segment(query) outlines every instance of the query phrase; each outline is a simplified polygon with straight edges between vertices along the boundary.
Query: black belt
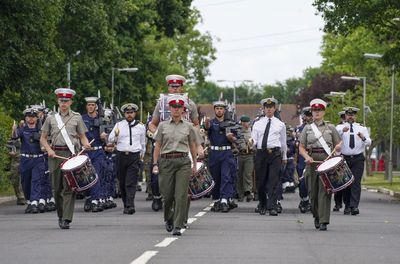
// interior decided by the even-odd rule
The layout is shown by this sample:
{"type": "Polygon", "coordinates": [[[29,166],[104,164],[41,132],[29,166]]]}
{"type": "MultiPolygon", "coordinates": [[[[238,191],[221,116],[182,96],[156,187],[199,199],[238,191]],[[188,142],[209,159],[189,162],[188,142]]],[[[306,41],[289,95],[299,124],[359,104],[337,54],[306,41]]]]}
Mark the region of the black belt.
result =
{"type": "Polygon", "coordinates": [[[325,149],[323,148],[311,148],[306,150],[310,153],[326,153],[325,149]]]}
{"type": "Polygon", "coordinates": [[[356,158],[363,157],[363,153],[358,153],[360,154],[352,155],[344,155],[343,153],[343,157],[346,158],[356,158]]]}
{"type": "Polygon", "coordinates": [[[139,154],[141,152],[137,152],[123,151],[118,151],[119,154],[128,156],[129,155],[139,154]]]}
{"type": "Polygon", "coordinates": [[[267,148],[261,149],[257,149],[257,152],[265,152],[269,154],[270,154],[274,152],[280,151],[281,148],[279,147],[276,147],[272,148],[267,148]]]}
{"type": "Polygon", "coordinates": [[[169,153],[161,154],[161,158],[165,158],[168,159],[173,158],[177,158],[188,157],[188,153],[180,152],[171,152],[169,153]]]}
{"type": "Polygon", "coordinates": [[[51,148],[54,150],[61,151],[65,151],[69,150],[68,146],[64,145],[65,146],[52,146],[51,148]]]}

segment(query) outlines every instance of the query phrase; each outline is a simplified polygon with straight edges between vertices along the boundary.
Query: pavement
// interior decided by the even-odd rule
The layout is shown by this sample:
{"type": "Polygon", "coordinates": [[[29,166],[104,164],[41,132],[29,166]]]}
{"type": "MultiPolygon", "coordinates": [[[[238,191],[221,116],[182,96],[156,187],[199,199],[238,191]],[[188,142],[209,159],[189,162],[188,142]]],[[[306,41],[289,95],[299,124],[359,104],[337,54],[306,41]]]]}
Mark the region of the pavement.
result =
{"type": "Polygon", "coordinates": [[[136,214],[123,216],[121,200],[117,199],[118,207],[99,213],[83,213],[83,200],[77,200],[73,222],[70,230],[58,229],[57,218],[54,212],[33,215],[23,213],[25,206],[17,206],[14,201],[3,202],[0,206],[0,263],[12,264],[17,263],[97,263],[188,263],[193,264],[216,263],[302,263],[306,264],[315,263],[400,263],[400,201],[389,195],[363,190],[359,216],[343,215],[343,212],[332,212],[330,224],[326,232],[315,230],[311,214],[301,214],[297,207],[299,200],[297,193],[285,194],[285,198],[282,202],[284,212],[276,216],[260,215],[253,212],[257,202],[239,203],[239,207],[228,213],[216,213],[210,211],[211,199],[202,199],[192,202],[190,213],[190,225],[181,237],[175,237],[165,231],[162,219],[162,212],[152,212],[151,202],[145,201],[146,194],[142,192],[137,193],[136,202],[136,214]]]}

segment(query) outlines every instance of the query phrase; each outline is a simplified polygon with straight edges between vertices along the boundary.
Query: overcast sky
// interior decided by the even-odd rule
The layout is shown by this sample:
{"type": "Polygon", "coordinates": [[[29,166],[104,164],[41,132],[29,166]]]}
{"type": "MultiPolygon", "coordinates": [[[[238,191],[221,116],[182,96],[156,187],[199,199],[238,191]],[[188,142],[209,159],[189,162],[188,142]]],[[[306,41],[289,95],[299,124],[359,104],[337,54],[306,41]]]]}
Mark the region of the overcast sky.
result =
{"type": "MultiPolygon", "coordinates": [[[[312,4],[313,0],[194,0],[193,4],[201,13],[204,22],[198,28],[202,33],[207,31],[214,37],[214,45],[217,49],[217,60],[210,66],[211,76],[207,79],[214,81],[223,79],[232,80],[252,80],[257,84],[272,84],[278,81],[283,81],[292,77],[301,77],[303,70],[310,66],[315,67],[320,65],[322,59],[319,54],[322,38],[323,19],[319,15],[315,15],[316,11],[312,4]]],[[[231,82],[226,85],[232,86],[231,82]]]]}

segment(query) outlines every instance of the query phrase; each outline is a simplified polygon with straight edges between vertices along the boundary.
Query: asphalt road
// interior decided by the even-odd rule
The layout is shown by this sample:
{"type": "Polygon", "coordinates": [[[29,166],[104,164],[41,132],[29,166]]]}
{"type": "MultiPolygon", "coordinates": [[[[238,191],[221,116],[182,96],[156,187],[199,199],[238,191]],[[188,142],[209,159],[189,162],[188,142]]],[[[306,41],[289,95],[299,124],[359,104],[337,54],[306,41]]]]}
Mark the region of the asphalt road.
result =
{"type": "Polygon", "coordinates": [[[286,194],[283,203],[283,213],[278,216],[262,216],[253,212],[257,202],[239,203],[239,208],[227,213],[216,213],[209,211],[210,199],[202,199],[191,203],[191,224],[181,237],[174,237],[165,231],[161,212],[153,212],[150,207],[152,202],[145,201],[146,194],[142,192],[137,193],[135,215],[122,215],[121,201],[117,199],[119,207],[98,213],[83,213],[83,200],[77,200],[73,223],[70,230],[59,229],[55,212],[32,215],[24,213],[25,206],[15,206],[15,200],[0,204],[0,264],[27,263],[77,263],[122,263],[188,263],[192,264],[217,263],[341,263],[393,263],[400,264],[400,202],[387,195],[363,191],[359,216],[345,216],[342,212],[332,212],[330,224],[326,232],[315,230],[311,214],[301,214],[297,208],[298,202],[298,194],[286,194]]]}

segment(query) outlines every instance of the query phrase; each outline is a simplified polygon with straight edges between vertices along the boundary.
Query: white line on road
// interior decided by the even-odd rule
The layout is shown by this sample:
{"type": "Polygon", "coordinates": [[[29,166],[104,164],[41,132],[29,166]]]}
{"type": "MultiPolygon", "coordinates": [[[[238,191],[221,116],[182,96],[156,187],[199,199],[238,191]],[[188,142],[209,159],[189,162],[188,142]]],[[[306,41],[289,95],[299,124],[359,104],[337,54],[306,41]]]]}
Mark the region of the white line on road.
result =
{"type": "Polygon", "coordinates": [[[209,207],[204,208],[203,211],[210,211],[211,209],[211,207],[207,206],[209,207]]]}
{"type": "Polygon", "coordinates": [[[195,217],[200,217],[206,214],[206,212],[200,212],[196,214],[195,217]]]}
{"type": "Polygon", "coordinates": [[[197,218],[188,218],[188,224],[191,224],[197,220],[197,218]]]}
{"type": "Polygon", "coordinates": [[[142,254],[142,255],[131,262],[130,264],[145,264],[154,256],[159,252],[157,251],[147,251],[142,254]]]}
{"type": "Polygon", "coordinates": [[[161,242],[155,245],[155,247],[167,247],[169,245],[178,238],[174,237],[168,237],[170,238],[166,238],[161,242]]]}
{"type": "Polygon", "coordinates": [[[181,231],[182,235],[186,230],[185,228],[182,228],[181,231]]]}

